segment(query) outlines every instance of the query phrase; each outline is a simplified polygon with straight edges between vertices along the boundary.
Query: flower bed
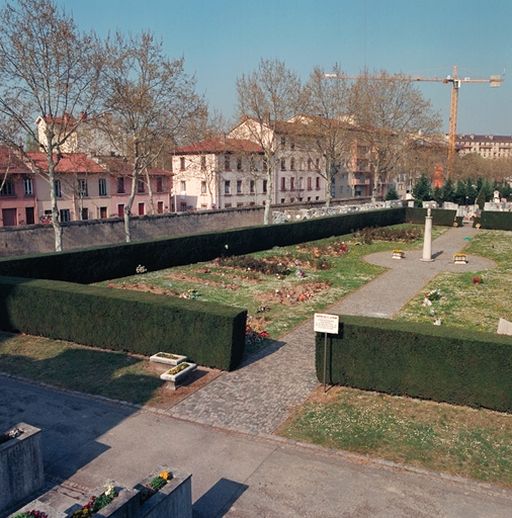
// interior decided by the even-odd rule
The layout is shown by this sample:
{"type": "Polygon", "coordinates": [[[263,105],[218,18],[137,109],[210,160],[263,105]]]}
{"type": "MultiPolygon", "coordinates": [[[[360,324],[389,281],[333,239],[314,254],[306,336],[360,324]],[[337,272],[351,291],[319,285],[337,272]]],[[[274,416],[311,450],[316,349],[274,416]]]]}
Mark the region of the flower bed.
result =
{"type": "Polygon", "coordinates": [[[97,496],[92,496],[86,504],[80,509],[76,511],[71,514],[71,518],[87,518],[91,516],[99,511],[108,505],[117,497],[118,497],[119,493],[114,484],[109,484],[104,491],[97,496]]]}
{"type": "Polygon", "coordinates": [[[48,514],[44,512],[37,510],[32,510],[28,511],[24,511],[16,514],[12,517],[14,518],[48,518],[48,514]]]}

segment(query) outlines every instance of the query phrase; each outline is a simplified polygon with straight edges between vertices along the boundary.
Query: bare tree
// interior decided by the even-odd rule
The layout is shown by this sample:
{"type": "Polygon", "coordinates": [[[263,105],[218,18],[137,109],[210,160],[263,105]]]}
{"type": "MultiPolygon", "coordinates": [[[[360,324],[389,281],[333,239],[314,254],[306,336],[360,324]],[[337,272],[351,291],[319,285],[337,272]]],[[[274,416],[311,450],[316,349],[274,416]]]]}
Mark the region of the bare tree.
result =
{"type": "Polygon", "coordinates": [[[370,148],[370,160],[373,171],[373,181],[372,198],[375,199],[383,185],[387,183],[391,174],[395,172],[407,148],[411,136],[420,134],[431,135],[439,132],[441,121],[439,115],[433,111],[430,101],[426,100],[418,89],[412,85],[408,77],[400,74],[391,75],[383,71],[376,75],[362,74],[355,82],[352,87],[350,103],[354,120],[360,128],[360,140],[370,148]]]}
{"type": "Polygon", "coordinates": [[[336,80],[326,80],[324,71],[319,68],[314,69],[306,86],[308,125],[314,133],[315,151],[323,156],[324,169],[319,173],[326,179],[326,190],[325,194],[326,206],[329,208],[332,196],[331,186],[336,175],[341,169],[346,169],[350,167],[355,136],[354,126],[350,123],[349,110],[349,103],[351,91],[351,86],[344,73],[337,67],[333,70],[336,80]]]}
{"type": "Polygon", "coordinates": [[[263,151],[266,173],[267,188],[264,215],[264,224],[268,224],[270,220],[270,208],[272,200],[274,174],[277,169],[277,156],[280,150],[280,141],[278,137],[278,131],[279,125],[286,121],[299,111],[303,100],[303,89],[299,78],[295,73],[287,69],[283,62],[276,60],[261,60],[257,69],[250,74],[241,76],[237,81],[238,103],[238,112],[244,124],[230,134],[239,138],[247,138],[257,143],[263,151]]]}
{"type": "Polygon", "coordinates": [[[112,60],[106,74],[104,108],[111,116],[103,119],[103,130],[107,132],[121,155],[127,158],[132,171],[131,191],[124,209],[124,221],[125,239],[128,243],[131,239],[130,226],[131,209],[135,198],[137,184],[142,175],[155,164],[166,147],[181,140],[185,128],[192,118],[201,114],[205,109],[203,101],[195,92],[195,79],[184,72],[184,58],[172,60],[165,56],[161,42],[156,41],[151,33],[145,32],[137,36],[127,38],[118,33],[107,45],[107,51],[112,60]]]}
{"type": "Polygon", "coordinates": [[[77,29],[73,20],[51,0],[19,0],[15,3],[7,3],[0,12],[0,21],[2,28],[0,35],[0,141],[17,151],[26,164],[48,179],[51,200],[52,222],[55,233],[55,251],[62,251],[62,234],[55,190],[55,170],[66,144],[70,143],[84,119],[83,114],[94,110],[98,96],[100,79],[104,61],[97,39],[93,34],[81,34],[77,29]],[[27,140],[33,141],[46,155],[47,167],[40,171],[30,159],[22,143],[27,140]],[[34,125],[37,118],[41,124],[39,131],[34,125]]]}

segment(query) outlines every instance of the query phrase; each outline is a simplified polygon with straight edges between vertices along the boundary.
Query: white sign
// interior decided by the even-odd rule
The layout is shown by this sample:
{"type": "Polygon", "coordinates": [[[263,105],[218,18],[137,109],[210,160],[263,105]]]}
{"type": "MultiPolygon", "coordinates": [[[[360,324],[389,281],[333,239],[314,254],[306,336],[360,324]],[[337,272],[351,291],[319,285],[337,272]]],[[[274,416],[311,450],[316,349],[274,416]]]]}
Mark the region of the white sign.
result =
{"type": "Polygon", "coordinates": [[[332,334],[338,334],[339,330],[339,315],[324,314],[320,313],[314,313],[314,331],[317,332],[332,334]]]}

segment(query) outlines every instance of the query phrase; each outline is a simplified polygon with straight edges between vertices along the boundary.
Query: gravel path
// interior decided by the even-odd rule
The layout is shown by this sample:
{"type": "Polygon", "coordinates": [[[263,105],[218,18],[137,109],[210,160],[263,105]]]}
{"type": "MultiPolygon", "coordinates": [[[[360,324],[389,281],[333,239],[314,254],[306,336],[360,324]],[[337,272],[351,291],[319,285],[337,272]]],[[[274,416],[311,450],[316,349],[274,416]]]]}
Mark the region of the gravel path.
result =
{"type": "MultiPolygon", "coordinates": [[[[241,367],[233,372],[227,372],[168,411],[171,415],[224,428],[258,434],[272,433],[286,418],[293,408],[303,403],[317,384],[314,365],[314,339],[312,319],[307,321],[283,337],[281,341],[266,349],[258,356],[249,357],[241,367]]],[[[450,229],[434,241],[432,247],[433,255],[437,258],[432,262],[420,262],[422,250],[407,252],[406,259],[393,261],[389,252],[373,254],[365,259],[391,269],[326,310],[331,313],[385,317],[391,317],[429,281],[439,273],[445,271],[477,271],[493,267],[494,262],[480,257],[470,256],[468,265],[453,265],[452,260],[453,253],[462,250],[467,243],[464,238],[473,236],[478,230],[464,227],[450,229]]]]}

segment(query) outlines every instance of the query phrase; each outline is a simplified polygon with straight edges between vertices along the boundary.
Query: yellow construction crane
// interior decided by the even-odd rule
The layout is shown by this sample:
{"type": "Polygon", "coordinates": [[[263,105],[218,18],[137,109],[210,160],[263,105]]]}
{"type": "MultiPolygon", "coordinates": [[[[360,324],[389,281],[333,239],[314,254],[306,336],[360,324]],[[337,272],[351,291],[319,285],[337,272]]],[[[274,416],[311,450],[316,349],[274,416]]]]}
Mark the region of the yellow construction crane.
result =
{"type": "MultiPolygon", "coordinates": [[[[458,106],[458,95],[460,87],[464,83],[487,83],[492,87],[499,87],[503,81],[501,75],[492,75],[488,78],[481,78],[459,77],[457,66],[454,64],[452,74],[445,77],[406,76],[402,79],[413,82],[439,82],[452,85],[451,93],[450,112],[449,125],[448,158],[447,177],[449,177],[453,171],[454,161],[456,150],[457,120],[458,106]]],[[[384,80],[377,76],[360,75],[360,76],[345,77],[346,79],[355,80],[363,78],[368,78],[374,80],[384,80]]],[[[338,78],[338,74],[326,73],[325,78],[338,78]]]]}

